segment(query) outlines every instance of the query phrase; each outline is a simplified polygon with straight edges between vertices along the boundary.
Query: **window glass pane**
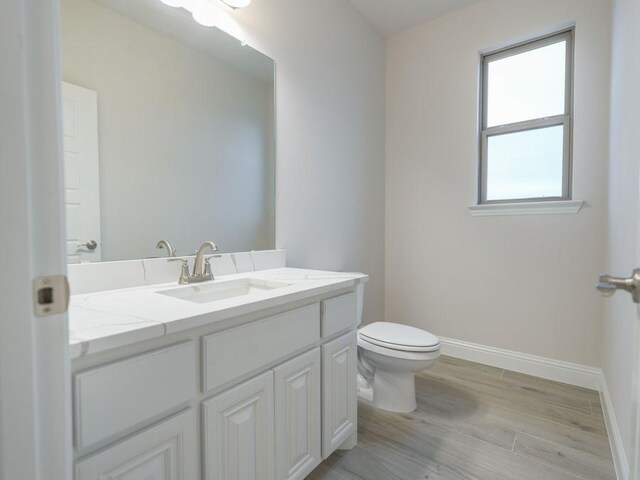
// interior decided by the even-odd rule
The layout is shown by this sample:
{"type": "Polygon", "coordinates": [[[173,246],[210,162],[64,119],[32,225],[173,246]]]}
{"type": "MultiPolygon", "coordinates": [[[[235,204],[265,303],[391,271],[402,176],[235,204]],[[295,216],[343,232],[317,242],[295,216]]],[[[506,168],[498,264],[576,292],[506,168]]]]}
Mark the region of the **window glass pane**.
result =
{"type": "Polygon", "coordinates": [[[521,132],[499,135],[488,137],[487,154],[487,200],[499,200],[556,197],[562,197],[563,159],[563,133],[564,127],[560,125],[521,132]]]}
{"type": "Polygon", "coordinates": [[[564,114],[565,108],[566,40],[557,43],[487,63],[488,75],[487,127],[564,114]]]}

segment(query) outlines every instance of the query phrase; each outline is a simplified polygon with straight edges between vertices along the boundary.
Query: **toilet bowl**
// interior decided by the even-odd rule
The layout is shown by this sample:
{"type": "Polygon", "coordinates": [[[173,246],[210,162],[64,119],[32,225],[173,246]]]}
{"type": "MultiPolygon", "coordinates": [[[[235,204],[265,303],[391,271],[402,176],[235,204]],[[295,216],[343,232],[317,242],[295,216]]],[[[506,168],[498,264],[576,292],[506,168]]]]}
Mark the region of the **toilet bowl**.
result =
{"type": "Polygon", "coordinates": [[[407,413],[416,409],[415,381],[414,377],[416,373],[428,368],[434,364],[440,355],[440,345],[437,337],[423,330],[405,325],[385,322],[377,322],[361,328],[358,332],[358,395],[360,399],[380,409],[400,413],[407,413]]]}

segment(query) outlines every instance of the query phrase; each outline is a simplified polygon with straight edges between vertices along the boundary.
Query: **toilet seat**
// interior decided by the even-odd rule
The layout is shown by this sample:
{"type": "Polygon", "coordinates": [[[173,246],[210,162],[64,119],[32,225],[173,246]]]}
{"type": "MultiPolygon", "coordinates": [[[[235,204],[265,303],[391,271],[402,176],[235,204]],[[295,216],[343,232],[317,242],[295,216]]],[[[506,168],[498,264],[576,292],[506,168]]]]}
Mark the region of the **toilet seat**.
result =
{"type": "Polygon", "coordinates": [[[406,351],[377,345],[369,342],[362,336],[358,336],[357,343],[358,347],[363,349],[380,355],[397,359],[408,360],[422,361],[434,358],[438,358],[440,354],[440,346],[436,346],[433,350],[424,352],[406,351]]]}
{"type": "Polygon", "coordinates": [[[361,328],[358,332],[359,340],[363,340],[365,344],[370,344],[385,348],[402,352],[409,352],[422,353],[431,352],[439,350],[440,346],[438,338],[434,335],[426,331],[413,327],[405,325],[387,322],[376,322],[361,328]]]}

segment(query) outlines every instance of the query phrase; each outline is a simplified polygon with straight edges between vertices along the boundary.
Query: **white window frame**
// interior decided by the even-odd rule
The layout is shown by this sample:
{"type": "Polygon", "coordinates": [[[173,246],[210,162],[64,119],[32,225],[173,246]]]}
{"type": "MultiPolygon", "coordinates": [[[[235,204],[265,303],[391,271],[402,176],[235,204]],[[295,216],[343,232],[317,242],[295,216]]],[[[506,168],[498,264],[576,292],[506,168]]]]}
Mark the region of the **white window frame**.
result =
{"type": "Polygon", "coordinates": [[[478,205],[565,201],[571,200],[572,191],[572,147],[573,115],[574,51],[574,29],[571,28],[505,48],[487,53],[481,56],[480,142],[479,178],[478,183],[478,205]],[[493,61],[512,56],[553,44],[566,40],[565,93],[565,110],[563,114],[490,127],[487,128],[488,98],[488,64],[493,61]],[[562,196],[529,198],[515,198],[495,200],[487,200],[487,184],[488,138],[509,133],[523,132],[560,125],[564,127],[563,151],[562,196]]]}

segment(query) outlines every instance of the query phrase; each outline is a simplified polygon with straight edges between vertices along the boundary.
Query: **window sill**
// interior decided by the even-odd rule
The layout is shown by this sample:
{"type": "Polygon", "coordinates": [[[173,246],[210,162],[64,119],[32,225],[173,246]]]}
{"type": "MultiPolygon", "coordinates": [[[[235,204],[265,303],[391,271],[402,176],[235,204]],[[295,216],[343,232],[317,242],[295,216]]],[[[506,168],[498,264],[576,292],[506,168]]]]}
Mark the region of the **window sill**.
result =
{"type": "Polygon", "coordinates": [[[552,201],[532,202],[506,203],[486,204],[469,206],[468,208],[472,216],[518,215],[541,214],[577,214],[583,206],[584,201],[567,200],[565,201],[552,201]]]}

